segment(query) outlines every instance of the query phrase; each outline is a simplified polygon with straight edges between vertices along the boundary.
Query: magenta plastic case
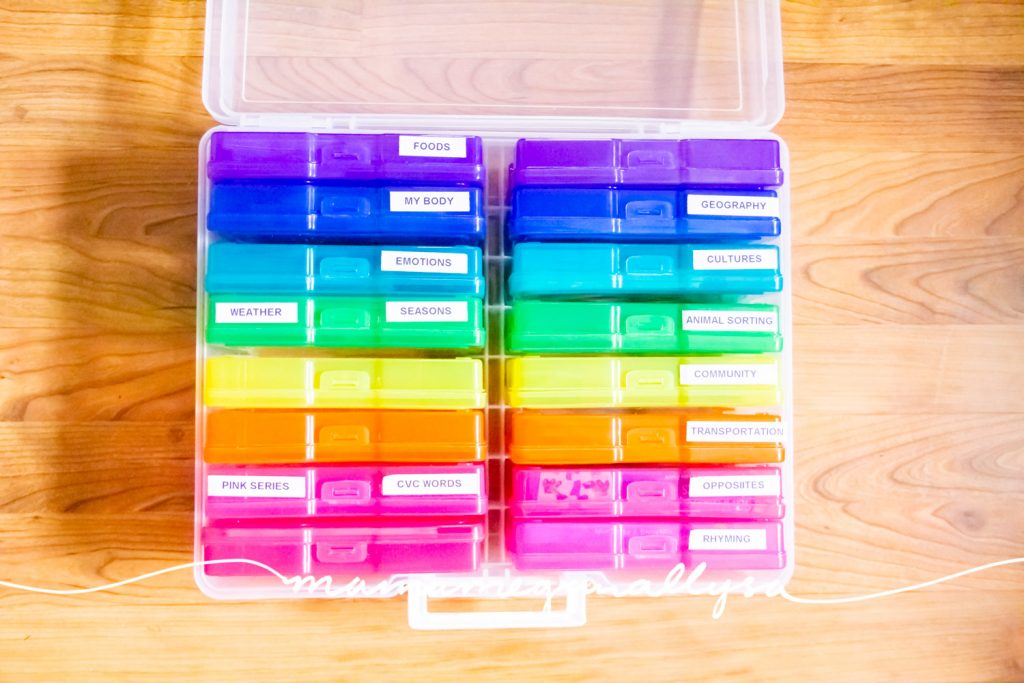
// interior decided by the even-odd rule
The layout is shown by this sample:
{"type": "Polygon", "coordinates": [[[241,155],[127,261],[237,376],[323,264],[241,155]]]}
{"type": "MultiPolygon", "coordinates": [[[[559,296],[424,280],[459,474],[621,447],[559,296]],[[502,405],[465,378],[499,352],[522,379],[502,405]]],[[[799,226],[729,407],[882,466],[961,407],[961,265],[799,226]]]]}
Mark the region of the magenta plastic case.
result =
{"type": "Polygon", "coordinates": [[[468,516],[484,514],[487,508],[484,466],[480,462],[452,465],[406,466],[399,465],[235,466],[208,466],[206,478],[206,513],[209,521],[287,517],[291,518],[345,516],[417,515],[424,516],[468,516]]]}
{"type": "Polygon", "coordinates": [[[471,572],[479,567],[484,536],[483,524],[476,522],[434,522],[422,520],[397,521],[392,520],[315,522],[305,526],[260,524],[204,527],[201,536],[202,558],[212,563],[206,567],[206,575],[213,585],[240,585],[230,579],[249,576],[260,585],[268,575],[267,569],[251,563],[214,563],[241,557],[269,566],[286,577],[329,577],[330,583],[321,584],[327,594],[329,585],[342,590],[345,580],[421,572],[471,572]]]}
{"type": "Polygon", "coordinates": [[[514,467],[510,508],[511,514],[526,517],[628,517],[639,518],[675,517],[729,519],[781,519],[784,513],[781,472],[777,467],[742,466],[701,468],[619,466],[615,467],[582,467],[564,468],[514,467]]]}
{"type": "Polygon", "coordinates": [[[514,520],[509,523],[515,566],[520,569],[565,570],[629,570],[673,567],[681,562],[691,570],[704,562],[708,571],[727,570],[760,570],[781,569],[785,564],[782,524],[775,522],[763,522],[641,521],[596,520],[592,521],[514,520]]]}

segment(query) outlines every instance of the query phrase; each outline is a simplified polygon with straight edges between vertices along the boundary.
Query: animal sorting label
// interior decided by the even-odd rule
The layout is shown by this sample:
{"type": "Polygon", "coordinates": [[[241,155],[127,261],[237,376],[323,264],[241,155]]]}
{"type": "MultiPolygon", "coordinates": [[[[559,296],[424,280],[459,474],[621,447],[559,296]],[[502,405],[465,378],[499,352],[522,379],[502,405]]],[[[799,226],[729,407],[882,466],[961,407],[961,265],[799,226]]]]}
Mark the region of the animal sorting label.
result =
{"type": "Polygon", "coordinates": [[[690,309],[682,312],[681,326],[684,331],[776,333],[778,329],[778,321],[776,311],[744,311],[705,309],[694,310],[690,309]]]}

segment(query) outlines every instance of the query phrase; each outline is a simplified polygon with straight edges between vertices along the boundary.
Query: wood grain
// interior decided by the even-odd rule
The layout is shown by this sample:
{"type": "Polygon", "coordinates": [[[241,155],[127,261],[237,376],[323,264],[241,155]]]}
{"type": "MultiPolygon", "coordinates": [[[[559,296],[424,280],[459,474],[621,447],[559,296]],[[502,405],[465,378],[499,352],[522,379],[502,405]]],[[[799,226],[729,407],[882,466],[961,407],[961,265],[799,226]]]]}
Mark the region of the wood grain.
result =
{"type": "MultiPolygon", "coordinates": [[[[792,152],[795,332],[797,572],[789,588],[794,595],[827,598],[886,590],[1024,553],[1024,23],[1020,2],[783,2],[788,113],[778,128],[792,152]]],[[[0,364],[0,578],[49,587],[88,587],[191,560],[192,538],[196,141],[213,123],[200,104],[203,3],[181,0],[50,2],[0,2],[0,364]]],[[[0,680],[379,680],[438,679],[641,680],[1024,681],[1024,568],[1000,568],[918,592],[847,606],[799,605],[776,599],[732,599],[721,621],[710,620],[712,599],[591,600],[585,629],[486,633],[409,632],[404,601],[216,603],[198,593],[187,570],[103,593],[66,598],[0,590],[0,680]]],[[[444,13],[442,0],[414,10],[444,13]]]]}

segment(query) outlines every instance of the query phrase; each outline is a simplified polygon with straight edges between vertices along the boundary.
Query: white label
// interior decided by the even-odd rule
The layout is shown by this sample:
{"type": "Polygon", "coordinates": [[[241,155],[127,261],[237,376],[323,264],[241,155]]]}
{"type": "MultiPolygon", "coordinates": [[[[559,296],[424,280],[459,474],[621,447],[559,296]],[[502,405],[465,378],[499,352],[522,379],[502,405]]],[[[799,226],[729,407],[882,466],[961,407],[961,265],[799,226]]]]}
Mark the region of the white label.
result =
{"type": "Polygon", "coordinates": [[[299,476],[251,476],[229,475],[209,475],[207,481],[207,495],[211,497],[284,498],[306,498],[306,478],[299,476]]]}
{"type": "Polygon", "coordinates": [[[468,255],[463,253],[394,251],[384,250],[381,254],[381,271],[416,272],[460,274],[468,274],[468,255]]]}
{"type": "Polygon", "coordinates": [[[694,194],[689,194],[687,198],[687,215],[748,217],[779,217],[779,201],[777,197],[761,196],[694,194]]]}
{"type": "Polygon", "coordinates": [[[399,156],[427,157],[466,158],[466,139],[462,137],[444,137],[399,135],[399,156]]]}
{"type": "Polygon", "coordinates": [[[480,482],[479,471],[470,473],[438,474],[404,474],[384,475],[382,483],[382,496],[431,496],[454,495],[476,495],[480,493],[480,482]]]}
{"type": "Polygon", "coordinates": [[[746,311],[707,309],[687,309],[682,311],[681,328],[686,331],[745,332],[752,332],[775,333],[778,329],[777,312],[768,310],[746,311]]]}
{"type": "Polygon", "coordinates": [[[778,255],[776,249],[766,248],[751,248],[753,249],[699,250],[693,250],[693,270],[776,270],[778,266],[778,255]]]}
{"type": "Polygon", "coordinates": [[[398,212],[470,212],[470,193],[466,191],[390,191],[390,211],[398,212]]]}
{"type": "Polygon", "coordinates": [[[781,442],[785,440],[785,431],[781,422],[729,421],[688,421],[686,428],[686,442],[723,443],[762,443],[781,442]]]}
{"type": "Polygon", "coordinates": [[[693,550],[767,550],[767,533],[765,529],[693,529],[689,532],[688,549],[693,550]]]}
{"type": "Polygon", "coordinates": [[[685,364],[680,366],[680,383],[685,385],[777,385],[778,373],[777,366],[773,363],[766,364],[685,364]]]}
{"type": "Polygon", "coordinates": [[[464,301],[386,301],[385,322],[468,322],[468,303],[464,301]]]}
{"type": "Polygon", "coordinates": [[[215,323],[298,323],[298,304],[294,302],[241,302],[237,303],[217,302],[215,306],[215,323]]]}
{"type": "Polygon", "coordinates": [[[725,475],[723,476],[695,476],[690,479],[689,488],[689,496],[698,498],[713,497],[748,496],[757,496],[778,497],[780,493],[779,477],[775,476],[757,475],[747,476],[725,475]]]}

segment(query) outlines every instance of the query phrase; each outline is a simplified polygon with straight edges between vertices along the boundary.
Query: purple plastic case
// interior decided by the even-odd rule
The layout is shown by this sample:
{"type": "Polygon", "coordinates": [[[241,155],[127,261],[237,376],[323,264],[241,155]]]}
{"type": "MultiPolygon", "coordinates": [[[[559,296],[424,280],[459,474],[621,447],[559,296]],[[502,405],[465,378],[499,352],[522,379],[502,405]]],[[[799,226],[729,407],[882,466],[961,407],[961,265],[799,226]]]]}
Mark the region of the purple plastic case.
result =
{"type": "Polygon", "coordinates": [[[748,570],[779,569],[785,565],[782,524],[778,522],[737,522],[721,523],[690,521],[565,521],[516,519],[509,525],[515,567],[522,569],[561,570],[624,570],[654,568],[670,568],[681,562],[690,568],[705,562],[708,570],[748,570]]]}
{"type": "Polygon", "coordinates": [[[384,465],[296,466],[209,466],[206,479],[206,514],[208,520],[241,520],[258,518],[401,515],[438,516],[468,516],[485,514],[487,507],[483,463],[466,463],[453,465],[401,466],[384,465]]]}
{"type": "Polygon", "coordinates": [[[432,184],[463,184],[482,185],[485,179],[481,141],[480,137],[372,134],[246,132],[215,132],[211,137],[208,176],[215,181],[231,179],[368,181],[385,180],[432,184]]]}
{"type": "Polygon", "coordinates": [[[522,139],[517,143],[514,162],[509,172],[510,187],[517,185],[630,186],[678,186],[767,188],[781,185],[783,181],[779,143],[773,140],[733,139],[648,140],[572,140],[522,139]]]}
{"type": "MultiPolygon", "coordinates": [[[[450,572],[473,571],[478,567],[483,548],[484,528],[480,522],[444,522],[411,521],[405,522],[375,520],[368,523],[318,523],[305,526],[276,526],[272,525],[207,527],[201,531],[203,559],[209,561],[243,558],[265,564],[287,577],[300,576],[324,577],[329,576],[361,577],[422,572],[450,572]]],[[[208,577],[270,577],[265,569],[246,563],[225,563],[206,565],[205,572],[208,577]]]]}
{"type": "Polygon", "coordinates": [[[699,468],[661,467],[618,467],[567,468],[517,467],[513,470],[511,510],[514,515],[526,517],[677,517],[733,519],[781,519],[784,513],[780,470],[775,467],[721,467],[699,468]]]}

